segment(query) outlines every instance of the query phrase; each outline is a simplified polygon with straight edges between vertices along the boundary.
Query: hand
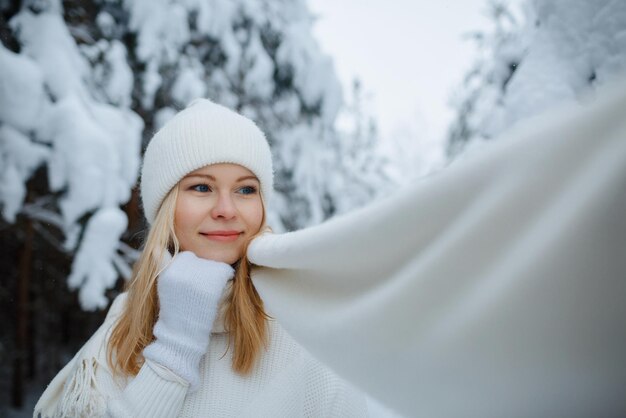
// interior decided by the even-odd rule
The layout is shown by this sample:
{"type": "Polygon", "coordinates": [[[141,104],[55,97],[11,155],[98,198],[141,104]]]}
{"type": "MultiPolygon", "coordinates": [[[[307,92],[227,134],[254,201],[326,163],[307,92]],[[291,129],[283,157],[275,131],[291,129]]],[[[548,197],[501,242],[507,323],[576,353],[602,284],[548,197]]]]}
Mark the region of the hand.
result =
{"type": "Polygon", "coordinates": [[[155,341],[144,349],[144,357],[167,368],[191,384],[192,391],[196,388],[199,382],[199,363],[208,346],[211,329],[217,313],[219,300],[227,281],[234,276],[234,270],[229,264],[200,258],[191,252],[187,251],[178,254],[167,264],[169,253],[165,254],[162,265],[164,269],[157,280],[157,289],[160,307],[159,316],[154,328],[155,341]]]}

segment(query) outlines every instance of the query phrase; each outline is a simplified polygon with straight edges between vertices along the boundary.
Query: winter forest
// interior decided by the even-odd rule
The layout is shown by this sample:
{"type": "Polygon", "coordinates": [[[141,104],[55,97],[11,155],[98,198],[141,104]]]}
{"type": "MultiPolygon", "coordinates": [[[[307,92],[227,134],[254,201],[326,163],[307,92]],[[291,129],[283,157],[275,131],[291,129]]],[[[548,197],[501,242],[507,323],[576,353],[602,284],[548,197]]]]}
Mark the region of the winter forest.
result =
{"type": "MultiPolygon", "coordinates": [[[[366,106],[362,82],[342,86],[331,57],[323,52],[312,31],[316,19],[305,0],[0,0],[0,228],[1,262],[0,309],[3,326],[0,330],[0,416],[29,416],[44,387],[101,324],[111,300],[120,293],[138,257],[146,225],[141,213],[137,185],[142,154],[154,132],[195,97],[206,97],[234,109],[254,120],[268,136],[274,159],[276,197],[268,215],[274,232],[296,231],[374,202],[412,179],[423,178],[471,152],[479,152],[510,127],[562,103],[575,103],[585,94],[626,75],[626,2],[619,0],[485,0],[484,9],[491,26],[468,35],[467,45],[476,55],[461,84],[452,86],[449,100],[456,116],[439,143],[447,161],[427,167],[421,158],[409,162],[411,141],[383,137],[377,127],[377,116],[366,106]]],[[[377,416],[396,416],[381,406],[377,416]]]]}

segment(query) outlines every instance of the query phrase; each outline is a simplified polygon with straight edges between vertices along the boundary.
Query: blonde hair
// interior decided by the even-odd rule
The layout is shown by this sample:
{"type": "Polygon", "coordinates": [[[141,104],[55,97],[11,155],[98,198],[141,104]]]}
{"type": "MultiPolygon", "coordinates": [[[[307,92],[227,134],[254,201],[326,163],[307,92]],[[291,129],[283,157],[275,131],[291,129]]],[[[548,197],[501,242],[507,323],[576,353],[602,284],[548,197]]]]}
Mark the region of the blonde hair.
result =
{"type": "MultiPolygon", "coordinates": [[[[142,353],[144,348],[154,340],[153,328],[157,320],[159,307],[156,283],[159,275],[163,249],[167,248],[175,256],[181,248],[175,234],[174,217],[179,185],[175,185],[163,200],[152,225],[148,232],[143,250],[133,269],[132,277],[127,283],[125,289],[128,293],[126,304],[120,316],[113,327],[107,348],[107,361],[114,375],[137,375],[144,361],[142,353]]],[[[251,265],[247,258],[248,245],[254,238],[271,229],[266,224],[265,206],[263,203],[263,216],[260,230],[245,243],[242,257],[235,265],[235,273],[233,281],[224,299],[224,328],[229,334],[229,344],[227,350],[233,346],[232,369],[239,374],[248,374],[252,369],[259,355],[262,346],[267,346],[267,320],[271,318],[265,312],[263,303],[250,278],[251,265]]]]}

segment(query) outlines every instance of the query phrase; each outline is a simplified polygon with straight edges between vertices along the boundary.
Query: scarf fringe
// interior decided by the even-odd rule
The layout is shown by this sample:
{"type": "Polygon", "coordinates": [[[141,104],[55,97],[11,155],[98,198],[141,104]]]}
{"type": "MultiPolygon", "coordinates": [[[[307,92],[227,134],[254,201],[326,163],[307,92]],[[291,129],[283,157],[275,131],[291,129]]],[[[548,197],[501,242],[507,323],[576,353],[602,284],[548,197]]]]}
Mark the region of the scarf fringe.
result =
{"type": "Polygon", "coordinates": [[[104,415],[106,405],[102,394],[98,391],[95,373],[98,362],[94,357],[83,359],[82,360],[70,379],[64,386],[63,392],[52,416],[44,415],[41,410],[35,412],[33,417],[46,418],[87,417],[100,417],[104,415]]]}

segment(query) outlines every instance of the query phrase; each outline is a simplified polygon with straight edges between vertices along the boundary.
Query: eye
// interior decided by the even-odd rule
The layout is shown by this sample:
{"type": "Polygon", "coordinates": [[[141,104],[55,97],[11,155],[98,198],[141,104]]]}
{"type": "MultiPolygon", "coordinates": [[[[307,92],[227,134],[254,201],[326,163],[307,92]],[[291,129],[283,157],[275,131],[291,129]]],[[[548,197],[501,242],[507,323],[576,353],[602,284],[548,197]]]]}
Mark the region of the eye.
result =
{"type": "Polygon", "coordinates": [[[190,189],[195,190],[193,191],[204,192],[202,193],[210,191],[210,187],[206,184],[196,184],[198,185],[191,186],[190,189]]]}
{"type": "Polygon", "coordinates": [[[246,195],[255,194],[257,191],[256,187],[252,186],[245,186],[241,188],[238,190],[242,191],[242,194],[246,195]]]}

